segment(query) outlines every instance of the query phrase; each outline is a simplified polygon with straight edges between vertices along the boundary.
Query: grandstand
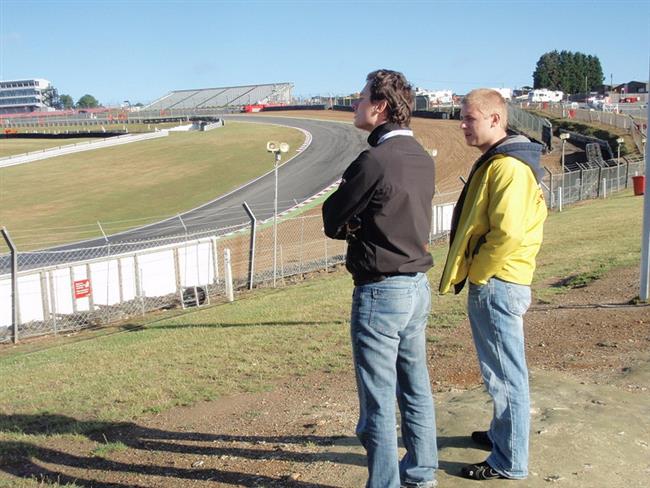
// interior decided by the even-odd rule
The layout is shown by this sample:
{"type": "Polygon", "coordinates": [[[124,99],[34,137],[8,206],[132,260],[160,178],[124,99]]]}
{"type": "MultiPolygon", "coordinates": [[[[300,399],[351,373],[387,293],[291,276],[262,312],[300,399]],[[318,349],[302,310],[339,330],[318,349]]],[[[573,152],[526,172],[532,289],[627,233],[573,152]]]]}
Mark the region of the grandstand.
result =
{"type": "Polygon", "coordinates": [[[199,89],[181,90],[173,91],[148,105],[143,107],[143,111],[182,110],[188,110],[208,108],[232,108],[252,104],[291,104],[293,83],[280,83],[199,89]]]}

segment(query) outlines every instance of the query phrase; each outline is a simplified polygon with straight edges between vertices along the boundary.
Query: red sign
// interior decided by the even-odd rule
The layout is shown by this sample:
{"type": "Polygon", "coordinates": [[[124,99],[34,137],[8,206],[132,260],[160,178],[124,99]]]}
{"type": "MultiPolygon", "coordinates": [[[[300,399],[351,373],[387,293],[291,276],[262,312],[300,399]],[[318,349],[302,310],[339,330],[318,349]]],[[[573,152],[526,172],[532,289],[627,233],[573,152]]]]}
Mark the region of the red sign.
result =
{"type": "Polygon", "coordinates": [[[77,299],[88,297],[91,293],[91,287],[89,279],[84,279],[82,280],[74,281],[73,284],[74,297],[77,299]]]}

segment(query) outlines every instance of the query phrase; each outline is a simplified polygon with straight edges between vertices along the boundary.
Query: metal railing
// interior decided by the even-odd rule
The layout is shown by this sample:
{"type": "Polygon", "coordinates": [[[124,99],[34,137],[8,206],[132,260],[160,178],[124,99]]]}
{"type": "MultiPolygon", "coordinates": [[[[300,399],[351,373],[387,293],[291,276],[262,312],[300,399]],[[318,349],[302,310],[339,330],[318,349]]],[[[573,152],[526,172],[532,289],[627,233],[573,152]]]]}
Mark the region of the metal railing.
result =
{"type": "Polygon", "coordinates": [[[547,119],[538,116],[524,110],[512,104],[508,104],[508,127],[524,134],[544,144],[549,150],[552,149],[552,125],[547,119]]]}
{"type": "MultiPolygon", "coordinates": [[[[247,225],[224,229],[207,230],[196,234],[172,236],[148,241],[112,243],[98,247],[22,253],[0,256],[0,343],[35,336],[71,331],[119,322],[157,310],[201,306],[226,297],[224,254],[228,250],[232,282],[235,289],[246,289],[251,280],[256,286],[271,286],[274,280],[282,285],[287,278],[329,268],[345,261],[346,242],[325,238],[320,211],[312,211],[305,215],[283,219],[278,225],[277,254],[274,260],[273,229],[271,220],[257,224],[254,252],[250,253],[251,227],[247,225]],[[13,302],[12,277],[17,281],[17,295],[13,302]],[[12,256],[17,263],[16,273],[11,273],[10,266],[12,256]],[[17,317],[12,319],[12,303],[17,317]]],[[[431,241],[444,235],[450,229],[451,209],[436,205],[433,214],[431,241]]]]}
{"type": "MultiPolygon", "coordinates": [[[[143,241],[109,242],[104,246],[33,252],[17,252],[0,255],[0,342],[124,322],[152,311],[199,306],[226,299],[228,282],[223,277],[230,275],[235,289],[246,289],[251,282],[258,286],[271,286],[274,280],[281,286],[289,277],[329,268],[345,261],[346,242],[327,239],[323,234],[321,213],[316,209],[299,216],[283,218],[278,225],[276,247],[273,241],[272,219],[252,225],[243,224],[227,228],[205,230],[191,234],[182,234],[143,241]],[[250,238],[255,227],[255,239],[250,238]]],[[[633,176],[644,174],[645,162],[640,157],[621,164],[559,174],[547,174],[542,183],[547,205],[554,210],[582,200],[606,197],[629,186],[633,176]]],[[[446,236],[450,228],[454,203],[433,204],[429,243],[446,236]]],[[[451,192],[444,197],[454,201],[457,192],[451,192]]],[[[5,241],[10,245],[9,232],[5,241]]]]}
{"type": "Polygon", "coordinates": [[[645,174],[645,162],[643,158],[638,158],[622,160],[618,165],[616,160],[610,160],[600,167],[569,172],[552,174],[547,174],[543,180],[542,185],[548,207],[552,209],[561,209],[565,206],[584,200],[599,198],[605,198],[613,193],[629,188],[632,184],[632,177],[645,174]]]}

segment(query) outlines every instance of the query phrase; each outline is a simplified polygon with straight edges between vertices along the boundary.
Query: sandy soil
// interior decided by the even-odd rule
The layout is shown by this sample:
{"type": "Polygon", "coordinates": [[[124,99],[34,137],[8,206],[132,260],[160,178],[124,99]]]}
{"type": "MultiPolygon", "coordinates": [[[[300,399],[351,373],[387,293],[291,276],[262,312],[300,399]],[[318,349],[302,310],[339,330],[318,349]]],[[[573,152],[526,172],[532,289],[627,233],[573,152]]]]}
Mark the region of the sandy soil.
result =
{"type": "MultiPolygon", "coordinates": [[[[480,155],[479,151],[466,145],[457,120],[443,120],[427,119],[414,117],[411,122],[411,126],[420,143],[429,151],[435,149],[437,153],[436,160],[436,177],[437,197],[446,202],[456,200],[462,185],[458,177],[467,177],[473,163],[480,155]]],[[[299,117],[304,117],[338,121],[352,123],[353,117],[352,112],[345,112],[329,110],[313,111],[262,112],[256,115],[299,117]]],[[[556,139],[553,151],[542,156],[542,165],[547,167],[554,173],[561,171],[561,163],[560,140],[556,139]]],[[[568,143],[566,147],[566,155],[579,150],[568,143]]]]}

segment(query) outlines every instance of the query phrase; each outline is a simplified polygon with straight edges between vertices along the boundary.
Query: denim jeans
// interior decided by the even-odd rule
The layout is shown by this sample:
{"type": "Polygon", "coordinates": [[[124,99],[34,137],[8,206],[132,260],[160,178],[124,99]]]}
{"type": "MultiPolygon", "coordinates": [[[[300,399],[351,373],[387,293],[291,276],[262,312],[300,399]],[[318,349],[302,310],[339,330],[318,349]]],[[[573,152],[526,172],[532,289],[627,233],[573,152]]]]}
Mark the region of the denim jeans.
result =
{"type": "Polygon", "coordinates": [[[470,284],[468,298],[468,312],[473,336],[484,384],[493,401],[493,417],[487,433],[494,446],[487,462],[499,473],[509,478],[518,479],[528,477],[528,460],[530,413],[528,374],[525,356],[523,317],[531,302],[531,292],[529,286],[515,284],[492,278],[484,285],[470,284]]]}
{"type": "Polygon", "coordinates": [[[431,305],[430,287],[426,275],[419,272],[416,276],[392,276],[380,282],[355,287],[351,315],[351,335],[360,409],[360,415],[356,432],[367,453],[369,478],[366,487],[371,488],[398,488],[401,483],[416,487],[435,487],[435,471],[438,465],[434,406],[427,367],[425,330],[431,305]],[[398,462],[398,445],[396,429],[396,396],[400,407],[402,440],[407,453],[398,462]]]}

